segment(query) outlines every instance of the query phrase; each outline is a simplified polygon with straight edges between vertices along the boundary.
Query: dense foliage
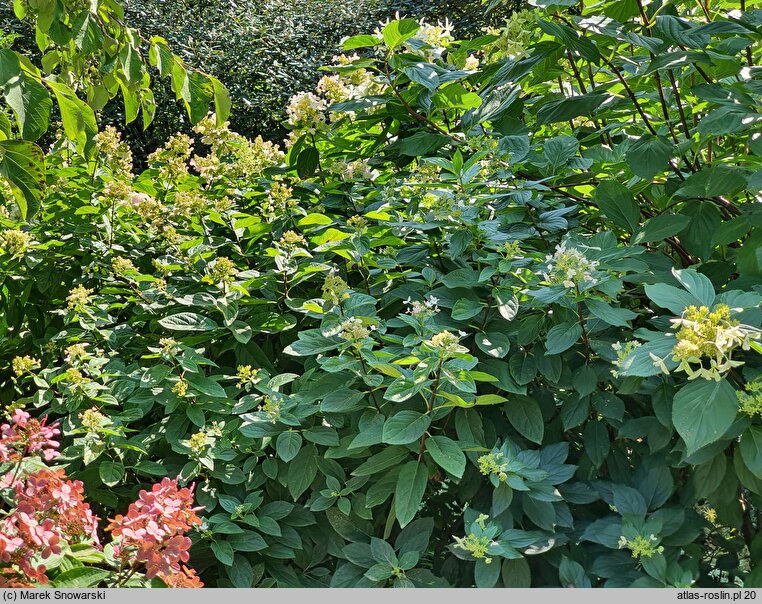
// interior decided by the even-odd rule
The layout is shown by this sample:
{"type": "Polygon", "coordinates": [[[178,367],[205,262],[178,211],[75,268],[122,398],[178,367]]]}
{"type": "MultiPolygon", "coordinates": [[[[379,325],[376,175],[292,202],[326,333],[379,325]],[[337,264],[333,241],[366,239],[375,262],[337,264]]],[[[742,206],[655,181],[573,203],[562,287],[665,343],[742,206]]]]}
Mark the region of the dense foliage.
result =
{"type": "MultiPolygon", "coordinates": [[[[258,135],[280,140],[286,133],[282,125],[285,105],[294,93],[313,88],[320,76],[319,68],[329,62],[336,53],[342,38],[370,31],[397,12],[406,17],[425,18],[432,21],[450,19],[458,34],[474,32],[505,15],[509,6],[487,20],[478,0],[466,2],[449,0],[274,0],[248,0],[244,2],[187,0],[169,3],[145,0],[125,3],[129,22],[146,35],[163,35],[175,51],[189,63],[223,79],[235,102],[230,126],[238,132],[251,137],[258,135]]],[[[133,127],[128,136],[144,145],[160,144],[178,128],[180,115],[169,104],[157,118],[161,126],[142,136],[133,127]]]]}
{"type": "MultiPolygon", "coordinates": [[[[433,21],[449,19],[458,35],[477,33],[480,28],[501,23],[501,19],[523,3],[518,1],[510,2],[486,15],[479,1],[441,0],[318,0],[248,0],[244,2],[227,0],[183,0],[169,3],[162,0],[124,2],[125,18],[129,24],[147,38],[158,35],[166,39],[173,50],[186,62],[224,81],[235,104],[230,124],[236,131],[251,137],[261,134],[273,140],[280,140],[287,134],[282,124],[285,104],[294,93],[312,88],[321,75],[319,69],[335,55],[342,38],[374,29],[379,22],[394,16],[398,12],[403,16],[427,19],[433,21]]],[[[132,123],[123,132],[140,164],[150,152],[177,131],[190,132],[190,125],[169,84],[159,80],[153,88],[158,110],[149,130],[143,130],[139,123],[132,123]]],[[[14,48],[26,52],[38,53],[33,29],[26,22],[13,20],[13,10],[10,4],[0,7],[0,23],[16,36],[14,48]]],[[[123,123],[124,111],[122,103],[116,102],[104,109],[103,122],[123,123]]]]}
{"type": "MultiPolygon", "coordinates": [[[[219,116],[196,120],[194,139],[177,134],[149,157],[149,169],[134,175],[130,149],[112,127],[96,133],[70,129],[46,155],[47,185],[38,213],[18,211],[24,190],[6,190],[6,212],[0,220],[0,360],[5,404],[60,419],[64,446],[58,461],[105,516],[126,507],[141,487],[167,475],[194,486],[203,522],[194,539],[190,562],[208,586],[700,586],[762,584],[762,461],[760,131],[762,13],[735,2],[613,0],[561,13],[575,2],[535,2],[538,9],[514,14],[503,30],[457,42],[447,27],[403,19],[343,42],[344,51],[313,91],[296,94],[287,107],[290,136],[285,149],[232,133],[219,116]]],[[[30,180],[21,169],[3,172],[19,187],[30,180]]],[[[14,111],[22,136],[28,121],[14,111]]]]}

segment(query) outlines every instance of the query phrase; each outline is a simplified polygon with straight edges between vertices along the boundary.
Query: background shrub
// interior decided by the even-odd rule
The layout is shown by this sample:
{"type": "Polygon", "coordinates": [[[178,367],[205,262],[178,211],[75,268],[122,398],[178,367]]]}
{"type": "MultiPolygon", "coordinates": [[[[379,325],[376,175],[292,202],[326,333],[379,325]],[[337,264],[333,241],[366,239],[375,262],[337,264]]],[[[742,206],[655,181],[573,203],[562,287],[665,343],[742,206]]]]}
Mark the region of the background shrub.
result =
{"type": "MultiPolygon", "coordinates": [[[[128,22],[146,37],[160,35],[168,40],[173,50],[190,64],[221,79],[230,91],[234,106],[231,124],[236,131],[251,137],[261,134],[270,140],[281,141],[287,133],[283,125],[285,107],[290,97],[297,92],[313,88],[320,75],[319,68],[329,62],[343,37],[373,30],[378,24],[399,12],[403,15],[435,21],[449,19],[458,36],[472,35],[487,24],[499,22],[512,8],[509,2],[487,18],[480,1],[432,0],[417,1],[399,0],[246,0],[240,3],[229,0],[125,1],[128,22]]],[[[124,129],[139,162],[177,131],[190,132],[189,121],[166,80],[157,80],[154,85],[154,93],[160,108],[153,123],[146,132],[137,122],[124,128],[123,110],[118,102],[110,105],[102,119],[124,129]]],[[[0,20],[8,30],[19,34],[14,47],[33,56],[39,55],[29,24],[13,19],[11,3],[0,6],[0,20]]]]}

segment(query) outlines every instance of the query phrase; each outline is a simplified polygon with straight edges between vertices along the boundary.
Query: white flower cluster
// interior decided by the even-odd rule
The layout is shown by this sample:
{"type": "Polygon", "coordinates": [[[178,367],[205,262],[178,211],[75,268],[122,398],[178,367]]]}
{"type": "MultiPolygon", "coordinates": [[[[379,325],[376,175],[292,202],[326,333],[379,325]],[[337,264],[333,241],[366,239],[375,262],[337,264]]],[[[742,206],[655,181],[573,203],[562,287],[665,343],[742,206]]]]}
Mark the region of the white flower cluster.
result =
{"type": "Polygon", "coordinates": [[[378,176],[378,171],[372,169],[369,165],[367,159],[360,159],[353,161],[339,160],[330,165],[329,171],[339,176],[344,180],[351,180],[355,179],[372,180],[378,176]]]}
{"type": "Polygon", "coordinates": [[[210,153],[205,156],[194,155],[190,165],[208,182],[212,183],[223,178],[234,179],[243,177],[247,178],[257,175],[267,168],[277,164],[285,157],[278,146],[257,136],[253,141],[229,129],[229,121],[218,125],[213,112],[194,126],[194,132],[200,135],[202,143],[210,147],[210,153]]]}
{"type": "Polygon", "coordinates": [[[478,69],[480,65],[480,61],[479,58],[473,55],[469,55],[465,60],[464,69],[470,71],[478,69]]]}
{"type": "Polygon", "coordinates": [[[339,325],[339,337],[345,340],[354,342],[365,339],[369,336],[371,331],[375,326],[371,326],[370,329],[363,324],[362,320],[355,317],[351,317],[343,322],[339,325]]]}
{"type": "Polygon", "coordinates": [[[454,25],[446,18],[444,23],[440,22],[433,24],[426,23],[424,19],[419,20],[420,28],[414,37],[428,45],[438,49],[442,49],[446,48],[454,41],[453,32],[454,25]]]}
{"type": "Polygon", "coordinates": [[[498,28],[488,28],[485,33],[498,37],[490,48],[486,50],[487,62],[492,62],[503,58],[517,59],[527,56],[533,33],[536,29],[536,15],[534,11],[528,10],[514,12],[505,22],[505,26],[498,28]]]}
{"type": "Polygon", "coordinates": [[[460,331],[458,336],[446,330],[433,336],[429,341],[425,342],[431,348],[440,350],[440,356],[447,357],[456,354],[460,354],[467,353],[469,349],[464,346],[460,345],[460,338],[466,336],[466,333],[460,331]]]}
{"type": "Polygon", "coordinates": [[[581,285],[592,286],[599,281],[592,275],[600,263],[588,260],[582,252],[575,248],[567,248],[565,242],[556,246],[555,254],[546,256],[546,271],[543,276],[552,285],[562,285],[568,288],[575,288],[581,285]]]}
{"type": "MultiPolygon", "coordinates": [[[[719,304],[712,310],[705,306],[690,306],[685,309],[680,318],[670,319],[673,325],[677,330],[675,334],[677,341],[672,351],[672,359],[680,363],[676,370],[685,372],[690,380],[698,378],[719,380],[734,367],[743,365],[743,361],[732,359],[732,353],[737,348],[749,351],[752,340],[760,339],[762,332],[754,327],[742,324],[731,317],[731,309],[725,304],[719,304]],[[705,367],[708,360],[709,367],[705,367]]],[[[664,373],[669,373],[663,361],[651,353],[652,360],[664,373]]]]}
{"type": "MultiPolygon", "coordinates": [[[[378,82],[373,75],[373,73],[363,68],[356,68],[349,72],[330,77],[338,78],[343,85],[346,92],[346,96],[345,100],[361,98],[374,95],[380,93],[384,86],[378,82]]],[[[351,55],[336,55],[332,57],[333,63],[339,67],[346,67],[361,59],[356,53],[351,55]]],[[[323,88],[336,88],[336,84],[331,85],[327,83],[323,83],[323,88]]],[[[329,94],[327,91],[323,93],[329,99],[329,94]]],[[[317,92],[322,92],[319,88],[317,92]]]]}
{"type": "Polygon", "coordinates": [[[301,130],[305,133],[313,134],[327,122],[325,112],[328,106],[327,102],[314,94],[310,92],[300,92],[292,96],[286,110],[289,124],[296,129],[301,130]]]}
{"type": "MultiPolygon", "coordinates": [[[[361,58],[357,54],[349,55],[341,55],[333,56],[333,62],[342,73],[322,77],[318,82],[314,92],[300,92],[291,97],[286,110],[288,124],[293,128],[285,142],[287,147],[291,147],[304,134],[312,135],[325,128],[329,121],[328,109],[331,105],[353,99],[376,95],[384,88],[368,70],[360,67],[353,69],[350,66],[361,58]]],[[[347,115],[352,116],[353,112],[337,112],[336,116],[347,115]]]]}
{"type": "Polygon", "coordinates": [[[433,296],[428,296],[424,302],[416,301],[412,301],[410,297],[405,300],[405,304],[409,306],[408,313],[412,316],[423,320],[436,314],[440,311],[438,305],[439,299],[433,296]]]}
{"type": "Polygon", "coordinates": [[[612,345],[612,349],[616,352],[617,358],[614,362],[616,369],[612,370],[611,372],[614,377],[619,377],[619,369],[622,369],[623,363],[632,352],[635,349],[642,345],[639,341],[634,340],[626,342],[623,344],[618,341],[612,345]]]}
{"type": "Polygon", "coordinates": [[[323,95],[330,103],[336,103],[345,101],[350,98],[351,92],[346,83],[339,74],[323,76],[318,82],[316,89],[316,93],[323,95]]]}

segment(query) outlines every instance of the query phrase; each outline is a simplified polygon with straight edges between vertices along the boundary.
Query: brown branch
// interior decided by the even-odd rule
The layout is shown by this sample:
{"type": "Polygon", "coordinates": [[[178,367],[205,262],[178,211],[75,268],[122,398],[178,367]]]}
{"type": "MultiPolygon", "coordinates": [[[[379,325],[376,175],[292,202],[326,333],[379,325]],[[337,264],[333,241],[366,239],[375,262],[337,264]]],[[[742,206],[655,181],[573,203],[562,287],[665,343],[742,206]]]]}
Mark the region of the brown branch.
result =
{"type": "MultiPolygon", "coordinates": [[[[432,386],[431,396],[427,404],[427,415],[431,415],[433,408],[440,381],[442,367],[444,359],[444,356],[440,354],[439,361],[435,376],[434,382],[432,386]]],[[[425,448],[426,433],[425,430],[420,439],[420,446],[418,460],[422,459],[425,448]]]]}
{"type": "Polygon", "coordinates": [[[602,57],[603,60],[616,76],[624,88],[630,98],[648,130],[653,135],[657,135],[657,131],[653,126],[645,113],[639,103],[636,96],[619,70],[609,59],[602,57]]]}

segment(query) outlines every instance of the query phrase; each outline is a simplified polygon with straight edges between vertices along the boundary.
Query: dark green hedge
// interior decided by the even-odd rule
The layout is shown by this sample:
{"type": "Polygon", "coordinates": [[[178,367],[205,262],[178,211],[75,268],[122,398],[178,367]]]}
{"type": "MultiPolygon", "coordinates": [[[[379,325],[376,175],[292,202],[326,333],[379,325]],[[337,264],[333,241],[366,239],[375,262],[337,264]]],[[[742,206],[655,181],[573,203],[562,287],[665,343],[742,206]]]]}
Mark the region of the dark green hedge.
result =
{"type": "MultiPolygon", "coordinates": [[[[321,74],[318,68],[330,61],[342,37],[372,30],[379,21],[392,17],[397,12],[404,16],[434,20],[449,18],[459,36],[472,35],[490,22],[497,22],[522,0],[508,0],[501,9],[486,16],[480,0],[131,0],[126,2],[127,22],[147,37],[160,34],[169,41],[172,48],[190,64],[220,78],[229,89],[234,101],[232,128],[250,137],[259,135],[272,140],[280,140],[287,134],[282,125],[284,105],[294,93],[312,88],[321,74]]],[[[149,130],[144,133],[138,122],[127,127],[126,135],[139,161],[175,132],[190,130],[183,108],[179,103],[174,103],[169,83],[157,78],[154,82],[157,104],[161,108],[149,130]]],[[[0,22],[5,30],[22,34],[13,47],[27,53],[35,53],[34,40],[26,25],[15,20],[10,4],[0,6],[0,22]]],[[[120,103],[113,103],[102,121],[124,127],[120,103]]]]}

